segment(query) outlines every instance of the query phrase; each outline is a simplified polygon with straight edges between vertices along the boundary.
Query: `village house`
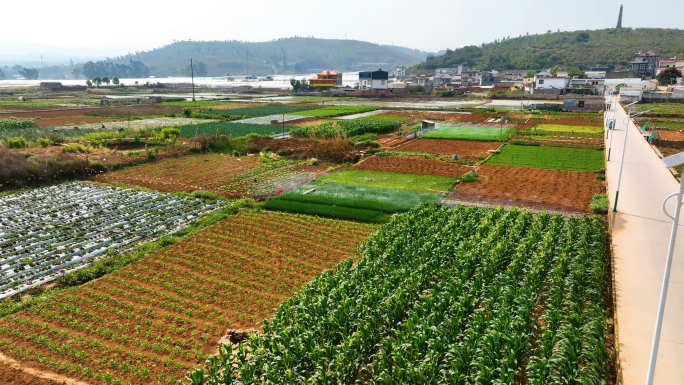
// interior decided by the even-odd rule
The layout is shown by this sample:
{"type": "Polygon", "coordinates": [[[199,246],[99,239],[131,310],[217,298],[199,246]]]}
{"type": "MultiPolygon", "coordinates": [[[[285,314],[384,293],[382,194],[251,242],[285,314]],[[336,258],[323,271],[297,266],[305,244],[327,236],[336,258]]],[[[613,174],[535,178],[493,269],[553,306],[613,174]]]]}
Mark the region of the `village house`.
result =
{"type": "Polygon", "coordinates": [[[316,77],[308,79],[309,81],[309,87],[310,87],[316,90],[328,90],[334,87],[342,85],[342,73],[338,73],[331,70],[327,70],[320,73],[318,73],[316,77]]]}
{"type": "Polygon", "coordinates": [[[655,78],[658,64],[658,55],[653,51],[648,51],[644,53],[640,52],[635,54],[634,59],[630,62],[632,69],[632,73],[634,77],[638,78],[647,79],[651,79],[655,78]]]}
{"type": "Polygon", "coordinates": [[[373,89],[377,90],[388,89],[388,81],[389,77],[388,72],[380,69],[376,71],[365,71],[359,72],[359,89],[363,90],[368,89],[373,89]]]}

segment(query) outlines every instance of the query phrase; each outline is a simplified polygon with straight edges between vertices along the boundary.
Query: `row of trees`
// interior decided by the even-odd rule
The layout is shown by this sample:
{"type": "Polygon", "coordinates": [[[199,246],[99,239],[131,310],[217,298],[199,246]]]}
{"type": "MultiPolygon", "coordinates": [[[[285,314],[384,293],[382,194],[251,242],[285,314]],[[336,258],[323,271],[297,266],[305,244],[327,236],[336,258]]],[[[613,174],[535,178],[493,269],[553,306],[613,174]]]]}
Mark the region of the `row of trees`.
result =
{"type": "Polygon", "coordinates": [[[88,87],[92,87],[94,85],[98,87],[102,84],[109,85],[111,81],[115,86],[120,84],[120,81],[118,77],[114,76],[111,80],[106,76],[105,76],[101,78],[96,76],[91,80],[87,80],[86,83],[88,87]]]}
{"type": "Polygon", "coordinates": [[[98,62],[89,61],[84,64],[82,68],[75,68],[72,72],[75,77],[85,76],[87,78],[91,79],[95,77],[101,77],[106,75],[121,78],[148,78],[150,72],[149,68],[139,61],[130,60],[129,64],[121,64],[108,61],[96,61],[98,62]]]}

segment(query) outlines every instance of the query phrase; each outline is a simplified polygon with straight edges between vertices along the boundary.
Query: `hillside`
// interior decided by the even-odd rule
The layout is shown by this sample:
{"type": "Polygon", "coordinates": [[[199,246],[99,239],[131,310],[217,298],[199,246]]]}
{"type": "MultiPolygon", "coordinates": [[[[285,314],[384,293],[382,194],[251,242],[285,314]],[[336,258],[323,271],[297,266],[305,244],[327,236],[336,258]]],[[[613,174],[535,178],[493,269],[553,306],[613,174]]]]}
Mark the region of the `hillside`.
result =
{"type": "Polygon", "coordinates": [[[324,69],[331,69],[342,71],[373,69],[378,67],[393,68],[399,65],[409,66],[418,63],[426,58],[427,53],[417,50],[379,45],[361,41],[294,37],[265,42],[218,41],[181,41],[149,51],[141,52],[116,58],[119,63],[128,63],[130,59],[142,62],[150,68],[150,74],[160,76],[189,75],[189,59],[206,64],[206,73],[200,70],[199,74],[210,76],[255,74],[260,75],[290,73],[300,73],[324,69]]]}
{"type": "Polygon", "coordinates": [[[479,69],[539,69],[552,67],[556,65],[566,68],[574,68],[587,69],[590,65],[605,64],[615,68],[627,66],[629,61],[635,52],[653,50],[659,53],[661,58],[684,55],[684,30],[647,28],[641,29],[622,28],[616,29],[591,30],[567,32],[558,32],[509,38],[479,46],[468,46],[454,50],[448,50],[444,55],[428,57],[425,62],[415,66],[416,69],[433,69],[466,62],[470,66],[479,69]]]}

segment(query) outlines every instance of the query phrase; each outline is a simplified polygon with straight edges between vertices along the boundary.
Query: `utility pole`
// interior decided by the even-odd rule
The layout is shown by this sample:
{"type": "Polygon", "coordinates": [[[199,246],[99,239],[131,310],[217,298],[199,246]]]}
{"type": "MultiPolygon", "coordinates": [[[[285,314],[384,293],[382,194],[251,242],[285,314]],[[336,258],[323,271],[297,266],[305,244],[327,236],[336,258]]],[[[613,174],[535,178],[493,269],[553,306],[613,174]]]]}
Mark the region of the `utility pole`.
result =
{"type": "Polygon", "coordinates": [[[193,64],[193,60],[191,57],[191,70],[192,88],[192,101],[195,102],[195,98],[194,81],[194,71],[193,64]]]}

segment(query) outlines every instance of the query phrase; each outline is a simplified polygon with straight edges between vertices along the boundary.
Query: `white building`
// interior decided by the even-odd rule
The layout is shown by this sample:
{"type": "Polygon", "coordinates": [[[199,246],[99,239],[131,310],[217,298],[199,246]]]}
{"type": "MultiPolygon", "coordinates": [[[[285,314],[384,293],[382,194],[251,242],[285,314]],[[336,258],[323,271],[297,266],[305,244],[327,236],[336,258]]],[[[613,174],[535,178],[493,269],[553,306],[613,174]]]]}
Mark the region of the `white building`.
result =
{"type": "Polygon", "coordinates": [[[675,68],[683,72],[684,68],[684,59],[677,59],[677,57],[675,57],[667,60],[660,60],[659,65],[656,71],[656,76],[661,72],[670,68],[675,68]]]}
{"type": "Polygon", "coordinates": [[[643,88],[639,87],[621,87],[619,91],[619,97],[620,101],[641,101],[643,94],[643,88]]]}
{"type": "MultiPolygon", "coordinates": [[[[555,76],[547,72],[541,72],[534,75],[533,88],[535,90],[543,89],[544,90],[561,90],[560,93],[568,86],[568,78],[555,76]]],[[[534,91],[531,92],[534,93],[534,91]]]]}
{"type": "Polygon", "coordinates": [[[590,87],[594,88],[595,94],[599,95],[603,94],[605,79],[595,79],[591,78],[587,79],[582,79],[576,78],[578,79],[570,79],[569,84],[569,88],[586,88],[590,87]]]}
{"type": "Polygon", "coordinates": [[[585,73],[589,79],[605,79],[606,77],[606,71],[586,71],[585,73]]]}
{"type": "Polygon", "coordinates": [[[376,71],[365,71],[359,72],[359,89],[388,89],[388,78],[389,80],[388,72],[379,69],[376,71]]]}
{"type": "Polygon", "coordinates": [[[567,71],[559,71],[556,73],[556,77],[563,78],[569,78],[569,75],[567,71]]]}
{"type": "Polygon", "coordinates": [[[404,66],[398,66],[396,69],[396,70],[395,74],[397,78],[404,78],[406,75],[406,70],[404,66]]]}

